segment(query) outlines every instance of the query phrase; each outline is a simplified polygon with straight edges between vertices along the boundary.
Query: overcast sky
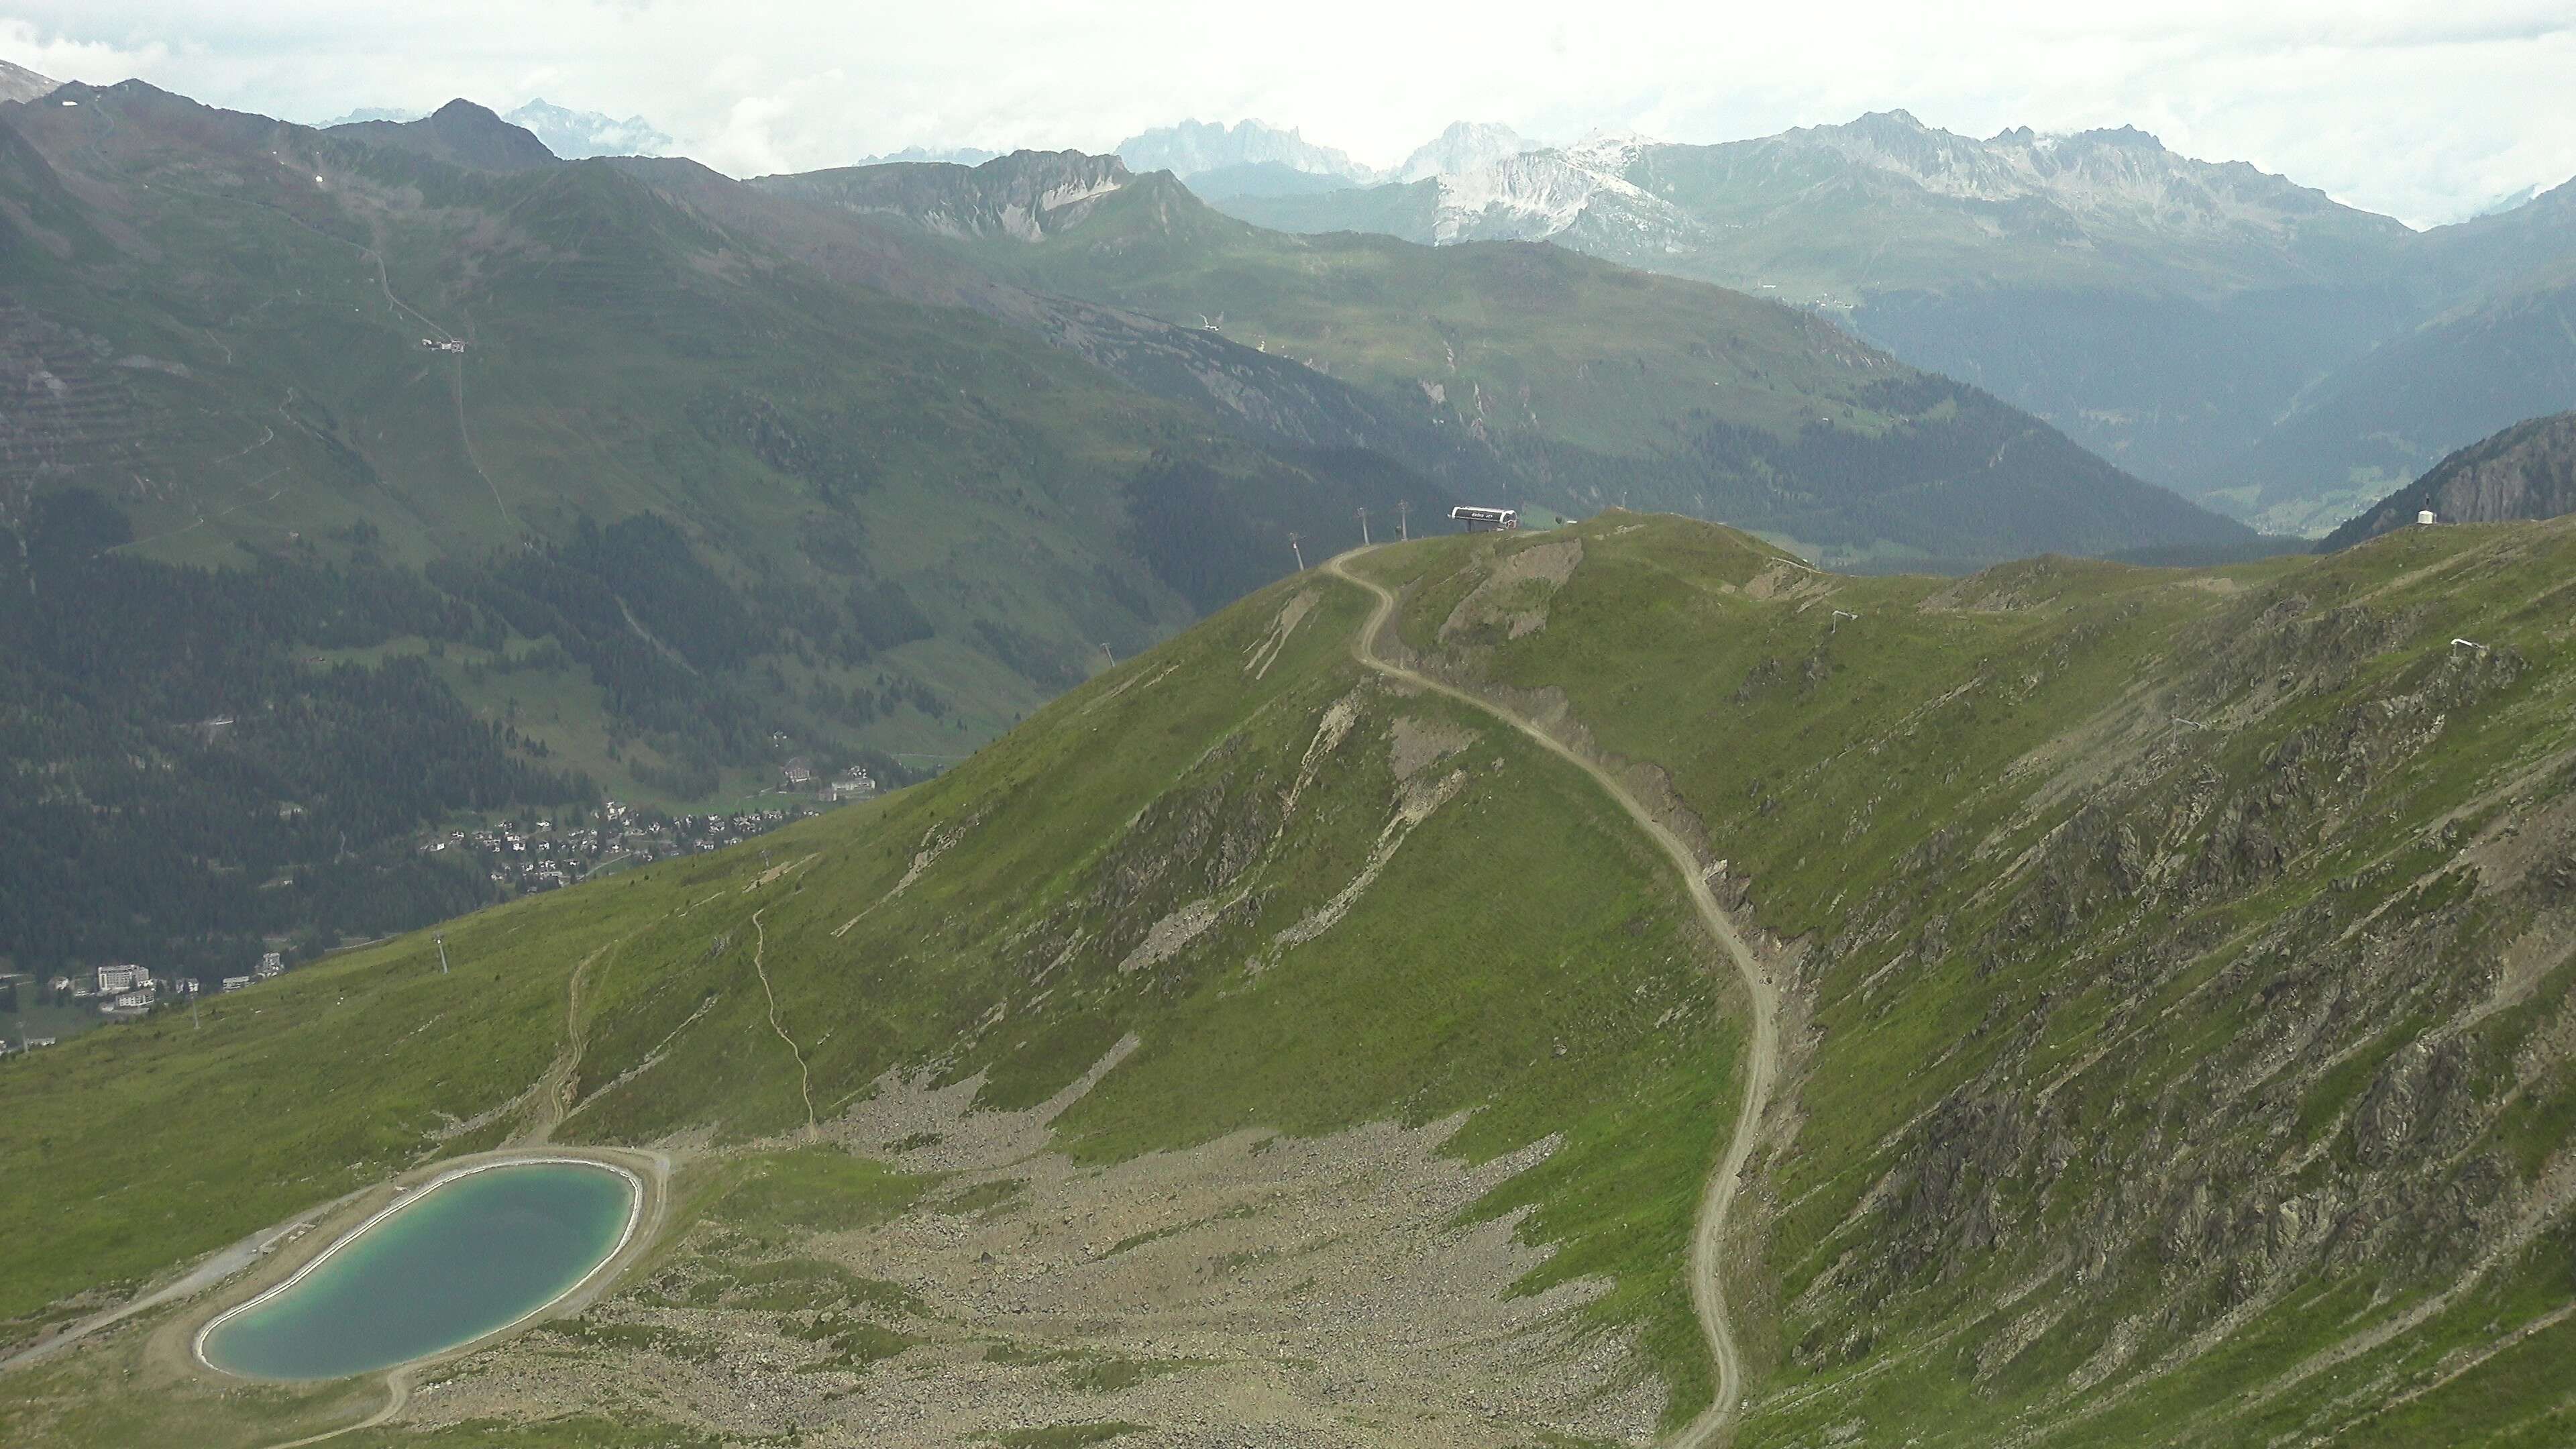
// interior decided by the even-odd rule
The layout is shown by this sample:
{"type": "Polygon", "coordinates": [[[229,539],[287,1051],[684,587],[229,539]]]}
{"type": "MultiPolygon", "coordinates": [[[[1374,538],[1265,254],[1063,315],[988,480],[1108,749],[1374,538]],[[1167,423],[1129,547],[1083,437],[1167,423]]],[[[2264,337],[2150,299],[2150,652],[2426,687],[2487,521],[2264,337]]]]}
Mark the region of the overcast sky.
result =
{"type": "Polygon", "coordinates": [[[505,110],[535,95],[579,109],[643,115],[701,160],[735,174],[814,168],[915,144],[1110,148],[1137,129],[1184,118],[1260,117],[1387,165],[1454,119],[1500,120],[1552,142],[1604,127],[1694,143],[1735,139],[1897,107],[1957,132],[2137,125],[2194,157],[2243,160],[2419,225],[2456,218],[2496,195],[2576,175],[2576,2],[2560,0],[2222,0],[2107,7],[2076,0],[1958,4],[1904,0],[1652,5],[1613,0],[1424,5],[1326,0],[1255,7],[1154,0],[1099,4],[834,0],[412,0],[394,6],[315,0],[0,0],[0,56],[52,76],[105,83],[132,75],[212,103],[314,122],[366,105],[426,109],[460,94],[505,110]]]}

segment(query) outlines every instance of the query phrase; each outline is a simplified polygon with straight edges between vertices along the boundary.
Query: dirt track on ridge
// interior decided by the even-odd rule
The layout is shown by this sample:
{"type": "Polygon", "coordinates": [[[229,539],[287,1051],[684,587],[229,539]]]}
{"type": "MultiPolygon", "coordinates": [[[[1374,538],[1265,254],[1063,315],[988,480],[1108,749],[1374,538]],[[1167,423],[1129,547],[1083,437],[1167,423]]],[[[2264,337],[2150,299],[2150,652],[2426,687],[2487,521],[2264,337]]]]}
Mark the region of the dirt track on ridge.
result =
{"type": "Polygon", "coordinates": [[[1691,1299],[1717,1371],[1718,1387],[1709,1406],[1667,1442],[1675,1449],[1700,1449],[1718,1443],[1734,1423],[1743,1395],[1743,1365],[1725,1296],[1720,1262],[1727,1223],[1777,1073],[1780,1028],[1778,991],[1711,892],[1695,851],[1664,825],[1606,768],[1578,753],[1529,720],[1494,702],[1379,656],[1378,639],[1397,604],[1395,593],[1348,570],[1347,561],[1370,550],[1362,547],[1326,561],[1322,570],[1373,593],[1378,603],[1351,643],[1354,659],[1372,670],[1465,703],[1502,721],[1594,779],[1671,860],[1695,909],[1734,963],[1753,1007],[1743,1096],[1726,1153],[1704,1189],[1693,1236],[1689,1267],[1691,1299]]]}

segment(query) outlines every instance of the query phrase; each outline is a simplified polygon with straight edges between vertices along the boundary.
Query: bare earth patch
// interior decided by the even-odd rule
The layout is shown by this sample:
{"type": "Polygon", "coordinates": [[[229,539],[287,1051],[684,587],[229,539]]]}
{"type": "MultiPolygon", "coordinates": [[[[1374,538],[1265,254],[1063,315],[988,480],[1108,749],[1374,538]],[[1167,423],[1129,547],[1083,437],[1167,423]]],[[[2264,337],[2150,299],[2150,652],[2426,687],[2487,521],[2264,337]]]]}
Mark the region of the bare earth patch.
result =
{"type": "Polygon", "coordinates": [[[983,1441],[1015,1429],[1121,1421],[1145,1427],[1116,1442],[1144,1446],[1488,1446],[1562,1434],[1640,1444],[1650,1440],[1665,1398],[1621,1335],[1584,1331],[1577,1311],[1608,1285],[1587,1280],[1521,1298],[1508,1293],[1548,1252],[1512,1241],[1518,1217],[1461,1225],[1460,1212],[1555,1149],[1553,1140],[1475,1167],[1439,1153],[1463,1117],[1411,1129],[1382,1123],[1305,1141],[1249,1129],[1197,1147],[1089,1169],[1046,1147],[1048,1123],[1134,1047],[1131,1040],[1054,1100],[1025,1112],[972,1112],[977,1080],[936,1088],[929,1077],[881,1079],[874,1097],[823,1130],[838,1144],[949,1177],[913,1211],[878,1228],[814,1235],[793,1251],[878,1288],[870,1305],[820,1314],[753,1310],[687,1288],[693,1272],[739,1272],[721,1223],[699,1223],[674,1265],[585,1316],[579,1335],[534,1335],[478,1357],[415,1399],[406,1420],[425,1425],[639,1407],[678,1425],[737,1435],[791,1435],[807,1445],[931,1446],[983,1441]],[[864,1363],[832,1354],[853,1321],[876,1336],[864,1363]]]}

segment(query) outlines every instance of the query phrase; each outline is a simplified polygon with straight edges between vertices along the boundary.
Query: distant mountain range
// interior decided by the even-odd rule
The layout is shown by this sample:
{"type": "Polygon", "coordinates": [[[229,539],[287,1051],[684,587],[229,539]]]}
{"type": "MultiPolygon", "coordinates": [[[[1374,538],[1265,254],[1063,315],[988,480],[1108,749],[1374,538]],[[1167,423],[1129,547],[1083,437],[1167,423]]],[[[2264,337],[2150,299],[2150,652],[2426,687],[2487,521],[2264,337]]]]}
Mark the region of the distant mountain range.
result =
{"type": "Polygon", "coordinates": [[[1434,244],[1505,238],[1544,239],[1642,268],[1704,279],[1825,312],[1910,361],[1980,383],[2138,473],[2274,529],[2320,532],[2460,445],[2525,415],[2576,404],[2576,331],[2560,327],[2576,304],[2567,287],[2576,246],[2576,188],[2564,187],[2467,223],[2421,233],[2244,164],[2195,161],[2129,128],[2053,136],[2016,128],[1982,140],[1940,131],[1899,110],[1722,146],[1687,146],[1617,135],[1339,191],[1221,197],[1236,216],[1290,232],[1371,230],[1434,244]]]}
{"type": "MultiPolygon", "coordinates": [[[[599,112],[576,111],[536,98],[502,115],[501,119],[530,133],[557,159],[579,159],[607,156],[670,154],[677,142],[639,115],[620,120],[599,112]]],[[[322,124],[325,129],[372,122],[403,123],[422,120],[430,113],[392,108],[361,108],[322,124]]]]}

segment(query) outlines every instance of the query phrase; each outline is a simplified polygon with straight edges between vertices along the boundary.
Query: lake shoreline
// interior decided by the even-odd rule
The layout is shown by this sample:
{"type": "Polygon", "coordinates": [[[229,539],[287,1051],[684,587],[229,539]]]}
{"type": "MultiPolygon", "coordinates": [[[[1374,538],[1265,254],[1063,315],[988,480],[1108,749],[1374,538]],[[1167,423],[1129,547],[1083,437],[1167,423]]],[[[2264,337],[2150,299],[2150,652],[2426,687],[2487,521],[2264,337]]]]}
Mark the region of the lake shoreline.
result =
{"type": "Polygon", "coordinates": [[[217,1362],[208,1351],[209,1342],[229,1323],[288,1294],[348,1250],[394,1220],[421,1207],[441,1189],[489,1173],[549,1165],[586,1168],[615,1174],[627,1187],[627,1204],[616,1241],[572,1282],[548,1299],[462,1342],[477,1342],[496,1338],[541,1317],[578,1292],[624,1253],[642,1221],[647,1198],[645,1182],[634,1169],[615,1161],[551,1150],[502,1156],[450,1167],[416,1187],[393,1184],[394,1198],[354,1226],[329,1239],[324,1249],[301,1262],[286,1278],[209,1318],[193,1337],[190,1351],[200,1365],[237,1378],[268,1382],[311,1383],[383,1372],[444,1354],[461,1345],[451,1344],[389,1364],[376,1365],[345,1374],[293,1377],[257,1373],[217,1362]]]}
{"type": "Polygon", "coordinates": [[[146,1359],[166,1371],[218,1385],[263,1385],[320,1388],[337,1382],[353,1389],[382,1382],[399,1398],[417,1373],[468,1355],[546,1321],[582,1311],[657,1244],[668,1216],[672,1163],[668,1154],[652,1150],[550,1144],[492,1150],[423,1166],[328,1203],[278,1231],[266,1260],[218,1285],[203,1303],[153,1332],[145,1350],[146,1359]],[[637,1193],[618,1244],[569,1289],[508,1323],[436,1352],[334,1379],[287,1380],[244,1375],[212,1365],[199,1352],[205,1336],[224,1319],[274,1295],[392,1213],[423,1199],[432,1185],[493,1168],[550,1160],[596,1167],[624,1174],[637,1193]]]}

